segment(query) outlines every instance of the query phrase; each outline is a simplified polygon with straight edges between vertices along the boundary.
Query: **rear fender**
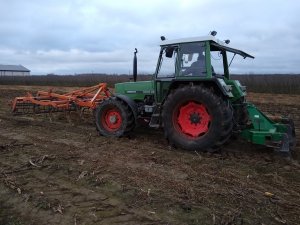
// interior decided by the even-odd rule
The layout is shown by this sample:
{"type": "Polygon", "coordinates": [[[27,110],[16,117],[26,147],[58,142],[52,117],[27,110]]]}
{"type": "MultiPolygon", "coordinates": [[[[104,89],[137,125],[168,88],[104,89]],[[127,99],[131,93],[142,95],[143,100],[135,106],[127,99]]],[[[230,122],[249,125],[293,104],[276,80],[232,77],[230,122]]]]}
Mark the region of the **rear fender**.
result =
{"type": "Polygon", "coordinates": [[[183,84],[190,84],[192,83],[193,85],[202,84],[207,87],[212,87],[216,90],[222,95],[228,98],[234,97],[233,96],[231,86],[226,84],[224,80],[221,78],[216,78],[215,76],[215,78],[199,80],[180,80],[178,79],[173,81],[170,87],[170,91],[171,89],[175,89],[179,86],[183,84]]]}

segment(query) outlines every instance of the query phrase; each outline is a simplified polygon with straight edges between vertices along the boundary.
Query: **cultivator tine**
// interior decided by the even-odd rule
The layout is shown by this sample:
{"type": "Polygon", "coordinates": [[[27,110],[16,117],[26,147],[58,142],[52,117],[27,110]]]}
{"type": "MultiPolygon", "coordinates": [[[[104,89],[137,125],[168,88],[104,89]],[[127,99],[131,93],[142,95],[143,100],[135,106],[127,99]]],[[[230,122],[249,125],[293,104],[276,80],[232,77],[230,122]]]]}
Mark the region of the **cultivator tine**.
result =
{"type": "Polygon", "coordinates": [[[296,135],[295,131],[294,122],[290,119],[282,119],[282,123],[286,126],[286,132],[283,134],[281,143],[282,142],[279,152],[288,154],[289,155],[294,151],[296,144],[296,135]]]}
{"type": "Polygon", "coordinates": [[[295,148],[296,144],[296,135],[295,128],[293,120],[287,117],[274,116],[270,116],[271,120],[278,124],[278,126],[281,126],[285,128],[285,132],[282,133],[282,137],[280,142],[279,143],[279,147],[277,151],[286,155],[290,156],[291,152],[293,152],[295,148]]]}
{"type": "Polygon", "coordinates": [[[23,102],[19,103],[18,102],[15,106],[15,111],[13,112],[15,116],[16,115],[31,114],[33,114],[35,110],[35,105],[31,103],[23,102]]]}
{"type": "Polygon", "coordinates": [[[79,115],[81,119],[82,119],[86,118],[84,116],[86,111],[90,110],[89,109],[84,107],[85,108],[81,108],[80,111],[79,115]]]}
{"type": "MultiPolygon", "coordinates": [[[[66,110],[58,108],[54,108],[51,106],[46,105],[46,106],[41,105],[37,105],[29,102],[26,102],[22,103],[17,103],[14,111],[13,112],[14,115],[21,115],[40,114],[51,113],[58,112],[62,112],[66,110]]],[[[74,111],[71,109],[69,109],[69,111],[74,111]]]]}

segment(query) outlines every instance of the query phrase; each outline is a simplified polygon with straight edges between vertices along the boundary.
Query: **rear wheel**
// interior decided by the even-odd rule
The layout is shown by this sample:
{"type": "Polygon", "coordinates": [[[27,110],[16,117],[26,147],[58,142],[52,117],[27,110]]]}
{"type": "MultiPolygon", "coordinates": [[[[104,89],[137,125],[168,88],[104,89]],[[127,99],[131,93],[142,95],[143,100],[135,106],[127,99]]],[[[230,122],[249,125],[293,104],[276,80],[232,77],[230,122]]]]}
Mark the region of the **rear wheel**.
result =
{"type": "Polygon", "coordinates": [[[225,143],[229,138],[231,134],[233,125],[232,118],[233,115],[232,108],[228,101],[224,100],[201,85],[195,86],[187,86],[174,90],[168,97],[164,105],[162,117],[166,137],[167,137],[170,143],[178,147],[190,150],[202,150],[213,151],[225,143]]]}
{"type": "Polygon", "coordinates": [[[119,137],[124,135],[128,133],[133,129],[135,125],[134,118],[133,114],[128,105],[120,100],[113,98],[109,98],[100,103],[95,112],[96,127],[100,134],[104,136],[112,136],[119,137]]]}

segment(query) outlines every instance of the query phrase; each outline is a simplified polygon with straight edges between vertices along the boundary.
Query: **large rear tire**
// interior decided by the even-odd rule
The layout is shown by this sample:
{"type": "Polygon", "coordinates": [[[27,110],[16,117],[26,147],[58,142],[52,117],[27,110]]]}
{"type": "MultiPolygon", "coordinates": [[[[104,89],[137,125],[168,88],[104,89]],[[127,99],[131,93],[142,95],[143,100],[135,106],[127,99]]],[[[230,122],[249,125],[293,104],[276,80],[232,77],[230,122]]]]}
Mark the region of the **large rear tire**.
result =
{"type": "Polygon", "coordinates": [[[134,115],[128,105],[122,101],[115,98],[108,98],[98,105],[95,112],[96,127],[100,134],[104,136],[108,136],[119,137],[127,134],[134,129],[135,125],[134,115]]]}
{"type": "Polygon", "coordinates": [[[186,86],[176,89],[169,94],[163,107],[162,117],[165,134],[171,145],[185,149],[190,150],[213,151],[225,143],[231,136],[233,124],[233,111],[229,102],[221,97],[215,94],[209,89],[200,84],[195,86],[186,86]]]}

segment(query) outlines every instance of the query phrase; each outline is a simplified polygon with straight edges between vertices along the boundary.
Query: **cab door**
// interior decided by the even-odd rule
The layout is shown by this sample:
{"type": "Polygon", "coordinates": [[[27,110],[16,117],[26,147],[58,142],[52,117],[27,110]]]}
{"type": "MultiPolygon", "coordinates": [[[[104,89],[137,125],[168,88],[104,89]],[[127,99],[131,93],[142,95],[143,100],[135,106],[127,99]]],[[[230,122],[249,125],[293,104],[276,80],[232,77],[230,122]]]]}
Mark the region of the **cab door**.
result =
{"type": "Polygon", "coordinates": [[[178,46],[169,46],[167,47],[162,47],[159,58],[155,75],[154,85],[155,95],[155,99],[157,103],[161,103],[163,101],[167,94],[169,90],[169,88],[173,80],[174,80],[178,73],[177,63],[178,59],[178,46]]]}

